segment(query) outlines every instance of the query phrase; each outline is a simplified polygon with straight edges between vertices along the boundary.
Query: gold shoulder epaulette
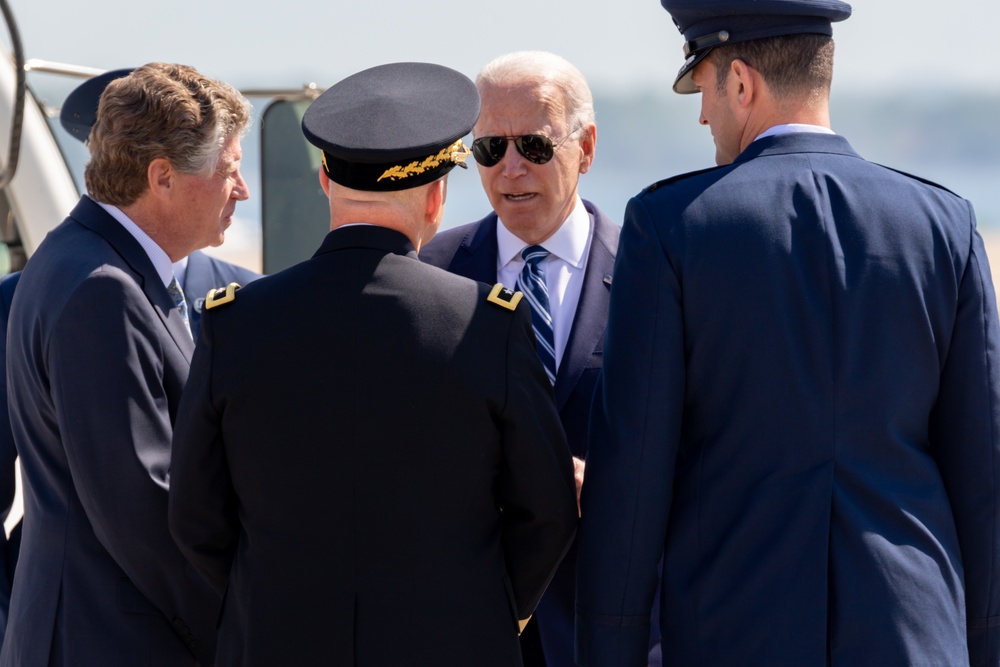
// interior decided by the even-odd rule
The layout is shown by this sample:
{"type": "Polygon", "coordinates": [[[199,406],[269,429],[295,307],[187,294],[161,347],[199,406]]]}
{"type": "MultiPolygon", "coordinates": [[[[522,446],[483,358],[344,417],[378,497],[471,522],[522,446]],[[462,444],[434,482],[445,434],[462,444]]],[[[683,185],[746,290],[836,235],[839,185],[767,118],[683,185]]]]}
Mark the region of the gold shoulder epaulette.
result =
{"type": "Polygon", "coordinates": [[[504,287],[502,283],[497,283],[492,289],[488,297],[488,301],[509,310],[514,310],[521,299],[523,295],[520,291],[514,291],[504,287]]]}
{"type": "Polygon", "coordinates": [[[235,294],[241,287],[238,283],[234,282],[223,288],[210,289],[206,296],[205,303],[205,308],[210,309],[230,302],[235,300],[235,294]]]}

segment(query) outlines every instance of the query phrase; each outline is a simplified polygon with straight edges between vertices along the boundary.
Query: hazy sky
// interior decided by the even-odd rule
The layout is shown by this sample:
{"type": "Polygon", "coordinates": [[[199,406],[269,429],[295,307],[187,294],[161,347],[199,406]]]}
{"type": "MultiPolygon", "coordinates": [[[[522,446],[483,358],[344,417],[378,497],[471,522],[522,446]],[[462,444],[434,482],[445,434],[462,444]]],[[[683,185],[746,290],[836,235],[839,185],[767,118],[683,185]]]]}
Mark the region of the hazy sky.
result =
{"type": "MultiPolygon", "coordinates": [[[[491,2],[480,0],[342,0],[330,3],[319,0],[174,0],[156,3],[139,0],[98,0],[68,5],[47,0],[10,0],[28,57],[109,69],[157,60],[186,63],[237,86],[297,86],[312,80],[324,88],[355,71],[386,62],[409,60],[439,62],[473,76],[482,64],[505,51],[540,48],[558,53],[576,64],[599,92],[620,87],[667,91],[681,62],[682,38],[657,0],[503,0],[491,2]]],[[[980,86],[1000,94],[1000,70],[995,61],[996,28],[1000,25],[1000,1],[996,0],[866,0],[854,3],[854,16],[834,28],[838,46],[835,87],[923,89],[938,95],[944,88],[980,86]]]]}
{"type": "MultiPolygon", "coordinates": [[[[320,0],[173,0],[155,3],[142,0],[91,0],[73,5],[53,0],[10,0],[28,58],[110,69],[158,61],[186,63],[241,88],[293,88],[312,82],[324,88],[361,69],[393,61],[427,61],[448,65],[472,77],[488,60],[511,50],[538,49],[556,52],[578,65],[598,95],[624,91],[662,94],[664,104],[681,109],[690,123],[678,131],[703,145],[703,156],[684,166],[659,168],[623,181],[614,164],[600,159],[582,187],[610,216],[619,217],[628,198],[651,181],[682,171],[710,166],[714,152],[708,130],[697,126],[698,96],[676,96],[669,89],[682,62],[682,37],[657,0],[499,0],[342,0],[324,3],[320,0]]],[[[994,32],[1000,24],[1000,0],[953,0],[931,4],[928,0],[867,0],[854,3],[853,17],[833,27],[837,46],[833,95],[841,91],[918,92],[934,98],[956,89],[980,89],[1000,98],[1000,66],[996,65],[994,32]]],[[[490,208],[474,174],[452,182],[444,227],[477,218],[490,208]]],[[[217,253],[248,266],[259,267],[259,225],[240,222],[217,253]]],[[[38,75],[30,79],[38,91],[43,83],[61,82],[67,93],[74,81],[38,75]]],[[[255,197],[237,212],[259,220],[259,198],[255,197]]],[[[260,193],[253,170],[245,170],[253,192],[260,193]]],[[[256,149],[251,140],[245,142],[245,157],[256,149]]],[[[958,117],[942,121],[962,124],[958,117]]],[[[874,122],[892,123],[889,117],[874,122]]]]}

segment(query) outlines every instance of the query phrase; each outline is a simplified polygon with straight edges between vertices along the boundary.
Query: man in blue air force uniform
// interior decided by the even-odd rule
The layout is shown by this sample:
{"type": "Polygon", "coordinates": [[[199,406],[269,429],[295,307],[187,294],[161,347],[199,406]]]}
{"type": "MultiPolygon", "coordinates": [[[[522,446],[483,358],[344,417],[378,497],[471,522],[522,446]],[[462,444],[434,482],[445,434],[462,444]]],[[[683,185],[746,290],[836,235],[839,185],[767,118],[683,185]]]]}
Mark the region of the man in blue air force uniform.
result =
{"type": "Polygon", "coordinates": [[[934,184],[867,162],[829,128],[828,101],[833,51],[831,23],[848,18],[851,7],[835,0],[661,0],[685,36],[687,59],[674,85],[677,93],[702,93],[701,123],[712,128],[719,167],[662,181],[641,192],[627,207],[615,272],[604,363],[592,427],[580,538],[577,642],[580,665],[641,665],[659,561],[663,557],[661,621],[665,663],[689,665],[997,665],[1000,661],[1000,357],[1000,328],[987,258],[970,203],[934,184]]]}
{"type": "Polygon", "coordinates": [[[443,212],[447,174],[469,154],[461,140],[479,116],[479,99],[472,81],[452,69],[425,63],[398,63],[367,69],[334,85],[309,107],[302,122],[307,139],[322,150],[321,186],[330,200],[330,231],[313,258],[239,290],[221,290],[210,299],[177,422],[171,471],[170,522],[176,540],[192,563],[226,596],[219,622],[218,665],[432,665],[436,667],[516,667],[521,664],[517,636],[574,536],[577,519],[572,464],[546,375],[533,348],[529,307],[519,293],[471,281],[419,262],[416,254],[437,230],[443,212]]]}

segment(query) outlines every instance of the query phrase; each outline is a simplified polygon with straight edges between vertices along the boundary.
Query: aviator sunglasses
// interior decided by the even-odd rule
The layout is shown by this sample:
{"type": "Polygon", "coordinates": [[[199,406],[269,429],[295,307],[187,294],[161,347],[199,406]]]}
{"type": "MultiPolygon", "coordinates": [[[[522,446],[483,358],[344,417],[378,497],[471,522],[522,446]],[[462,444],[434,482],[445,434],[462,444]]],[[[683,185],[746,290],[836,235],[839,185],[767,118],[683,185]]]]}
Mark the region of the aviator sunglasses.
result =
{"type": "Polygon", "coordinates": [[[513,141],[515,147],[519,154],[532,163],[541,165],[550,161],[554,155],[556,149],[582,128],[578,128],[555,143],[550,137],[540,134],[530,134],[515,136],[486,136],[475,139],[472,144],[472,152],[475,159],[479,164],[485,167],[492,167],[498,164],[506,153],[508,142],[513,141]]]}

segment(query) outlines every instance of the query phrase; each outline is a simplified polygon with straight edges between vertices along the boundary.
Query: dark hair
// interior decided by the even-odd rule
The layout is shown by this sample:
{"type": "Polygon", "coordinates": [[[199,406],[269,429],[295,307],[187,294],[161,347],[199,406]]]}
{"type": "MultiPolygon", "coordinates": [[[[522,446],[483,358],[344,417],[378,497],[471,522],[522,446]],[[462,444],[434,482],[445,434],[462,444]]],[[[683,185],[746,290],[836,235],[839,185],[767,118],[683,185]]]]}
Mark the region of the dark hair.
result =
{"type": "Polygon", "coordinates": [[[718,89],[723,90],[731,64],[737,58],[758,71],[776,97],[787,97],[828,91],[832,80],[834,45],[832,36],[808,33],[781,36],[728,44],[715,48],[708,56],[716,67],[718,89]]]}

